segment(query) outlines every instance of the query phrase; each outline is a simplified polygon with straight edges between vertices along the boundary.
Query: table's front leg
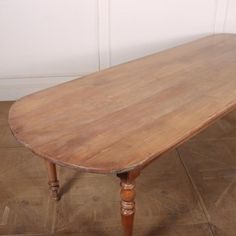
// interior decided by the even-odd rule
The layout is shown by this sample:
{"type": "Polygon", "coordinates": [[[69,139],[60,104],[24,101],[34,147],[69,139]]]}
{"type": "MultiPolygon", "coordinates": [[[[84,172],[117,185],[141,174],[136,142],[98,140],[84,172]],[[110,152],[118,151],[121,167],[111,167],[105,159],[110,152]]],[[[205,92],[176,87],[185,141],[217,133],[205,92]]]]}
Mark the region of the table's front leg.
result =
{"type": "Polygon", "coordinates": [[[55,164],[49,161],[45,160],[46,168],[47,168],[48,178],[48,183],[51,191],[51,195],[54,200],[58,201],[59,199],[59,182],[57,177],[56,166],[55,164]]]}
{"type": "Polygon", "coordinates": [[[120,196],[121,194],[121,218],[124,231],[124,236],[132,236],[133,234],[133,226],[135,210],[135,178],[139,175],[140,171],[131,171],[130,172],[122,173],[117,175],[120,179],[121,181],[120,186],[121,184],[120,196]]]}

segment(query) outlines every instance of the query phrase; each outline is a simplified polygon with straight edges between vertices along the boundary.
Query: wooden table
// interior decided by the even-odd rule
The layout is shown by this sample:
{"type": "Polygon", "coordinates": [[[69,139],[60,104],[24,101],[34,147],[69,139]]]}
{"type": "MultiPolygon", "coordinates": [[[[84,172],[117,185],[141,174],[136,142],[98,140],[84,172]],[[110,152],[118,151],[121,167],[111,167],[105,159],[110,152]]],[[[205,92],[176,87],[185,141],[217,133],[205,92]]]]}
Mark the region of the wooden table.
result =
{"type": "Polygon", "coordinates": [[[121,179],[121,213],[125,236],[132,236],[135,207],[135,181],[142,169],[165,152],[176,147],[208,126],[214,121],[236,107],[236,36],[228,33],[208,37],[159,53],[118,66],[32,94],[17,101],[11,108],[9,114],[9,122],[11,129],[17,140],[38,155],[46,160],[50,185],[53,197],[57,200],[59,186],[56,174],[56,164],[73,168],[83,171],[104,174],[115,174],[121,179]]]}

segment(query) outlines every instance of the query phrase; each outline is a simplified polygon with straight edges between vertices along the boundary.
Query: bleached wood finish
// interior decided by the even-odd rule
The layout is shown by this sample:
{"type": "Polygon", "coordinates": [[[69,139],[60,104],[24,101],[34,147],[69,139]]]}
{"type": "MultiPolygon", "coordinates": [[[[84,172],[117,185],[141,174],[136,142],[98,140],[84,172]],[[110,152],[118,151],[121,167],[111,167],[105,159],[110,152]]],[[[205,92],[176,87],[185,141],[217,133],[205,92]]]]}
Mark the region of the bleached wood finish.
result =
{"type": "MultiPolygon", "coordinates": [[[[219,118],[236,107],[236,35],[222,34],[204,38],[175,48],[115,67],[30,95],[19,100],[11,107],[9,114],[9,123],[13,133],[19,141],[38,155],[52,162],[89,172],[102,173],[116,173],[120,177],[123,173],[127,175],[143,168],[152,161],[168,150],[173,148],[193,136],[219,118]]],[[[132,235],[132,230],[125,228],[126,235],[132,235]]]]}
{"type": "Polygon", "coordinates": [[[27,96],[19,100],[11,107],[9,115],[9,122],[13,133],[18,140],[37,154],[56,163],[92,172],[107,173],[118,173],[128,171],[147,164],[167,150],[174,147],[195,134],[217,118],[235,107],[236,101],[236,35],[218,35],[209,37],[128,63],[76,80],[27,96]]]}

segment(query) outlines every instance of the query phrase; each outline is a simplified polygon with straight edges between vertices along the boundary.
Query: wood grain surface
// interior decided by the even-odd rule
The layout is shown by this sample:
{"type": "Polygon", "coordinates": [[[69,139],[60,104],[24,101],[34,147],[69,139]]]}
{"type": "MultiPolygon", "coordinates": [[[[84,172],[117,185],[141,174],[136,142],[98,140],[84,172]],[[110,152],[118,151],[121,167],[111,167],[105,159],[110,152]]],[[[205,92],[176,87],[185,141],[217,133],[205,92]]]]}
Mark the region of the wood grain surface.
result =
{"type": "Polygon", "coordinates": [[[81,169],[88,172],[107,173],[120,173],[144,166],[168,150],[175,147],[207,126],[216,119],[235,108],[236,102],[236,36],[229,34],[221,34],[208,37],[159,53],[96,73],[25,97],[16,102],[11,108],[9,114],[9,122],[12,132],[18,140],[38,155],[51,161],[59,164],[81,169]]]}
{"type": "MultiPolygon", "coordinates": [[[[135,236],[234,236],[236,231],[236,144],[236,109],[205,130],[179,147],[177,151],[173,149],[144,169],[136,181],[136,188],[137,192],[136,203],[137,213],[135,217],[135,223],[134,232],[135,236]]],[[[8,111],[12,103],[6,102],[0,102],[0,156],[1,160],[0,171],[0,235],[35,236],[99,236],[122,236],[119,211],[114,210],[119,207],[119,179],[112,176],[90,174],[67,168],[57,167],[61,187],[60,192],[61,198],[60,202],[55,202],[48,193],[47,176],[44,161],[34,155],[26,148],[12,142],[13,138],[10,132],[6,132],[8,111]]]]}

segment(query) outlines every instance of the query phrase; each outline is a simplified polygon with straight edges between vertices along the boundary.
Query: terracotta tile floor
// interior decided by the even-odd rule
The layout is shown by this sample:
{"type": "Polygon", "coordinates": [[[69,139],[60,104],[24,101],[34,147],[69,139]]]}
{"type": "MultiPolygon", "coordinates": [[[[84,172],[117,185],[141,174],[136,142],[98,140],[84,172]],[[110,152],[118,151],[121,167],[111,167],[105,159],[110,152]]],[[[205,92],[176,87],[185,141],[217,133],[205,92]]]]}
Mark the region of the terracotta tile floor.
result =
{"type": "MultiPolygon", "coordinates": [[[[236,236],[236,112],[233,112],[176,150],[168,153],[148,167],[137,180],[137,212],[135,220],[135,236],[236,236]]],[[[43,161],[15,141],[10,132],[7,123],[8,110],[12,102],[0,102],[0,214],[0,235],[36,235],[105,236],[122,236],[119,213],[119,180],[114,176],[110,176],[82,173],[66,168],[58,168],[62,197],[59,202],[54,202],[49,195],[45,170],[43,161]]]]}

